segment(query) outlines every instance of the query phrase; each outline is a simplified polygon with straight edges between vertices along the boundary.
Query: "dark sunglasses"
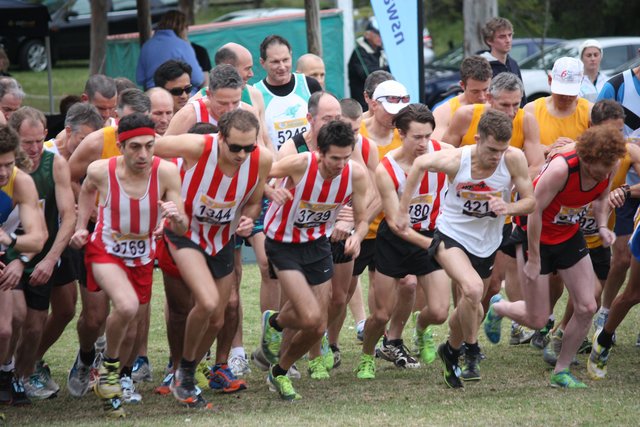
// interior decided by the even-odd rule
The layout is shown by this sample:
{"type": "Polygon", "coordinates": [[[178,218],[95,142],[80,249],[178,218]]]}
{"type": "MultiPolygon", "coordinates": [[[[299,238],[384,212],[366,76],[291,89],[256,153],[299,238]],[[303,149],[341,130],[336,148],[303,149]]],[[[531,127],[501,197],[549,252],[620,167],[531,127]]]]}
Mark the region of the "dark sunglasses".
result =
{"type": "Polygon", "coordinates": [[[257,144],[255,144],[248,146],[236,144],[230,144],[225,141],[228,147],[230,152],[234,153],[238,153],[243,150],[247,153],[251,153],[252,152],[257,148],[257,144]]]}
{"type": "Polygon", "coordinates": [[[173,88],[168,90],[172,96],[179,96],[186,92],[188,94],[190,93],[193,87],[193,85],[188,85],[180,89],[179,87],[173,88]]]}
{"type": "Polygon", "coordinates": [[[405,96],[381,96],[376,99],[378,101],[382,100],[382,99],[389,103],[393,104],[404,103],[409,103],[410,99],[410,98],[409,94],[405,96]]]}

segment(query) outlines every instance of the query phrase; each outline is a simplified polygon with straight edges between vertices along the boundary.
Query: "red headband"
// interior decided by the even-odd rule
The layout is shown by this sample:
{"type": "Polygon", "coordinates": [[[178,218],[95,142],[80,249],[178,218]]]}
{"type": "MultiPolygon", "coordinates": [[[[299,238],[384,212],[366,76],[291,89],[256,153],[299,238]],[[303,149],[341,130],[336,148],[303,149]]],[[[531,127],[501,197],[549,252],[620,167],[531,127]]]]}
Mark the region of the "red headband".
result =
{"type": "Polygon", "coordinates": [[[138,136],[147,135],[155,137],[156,134],[154,129],[147,127],[138,128],[118,133],[118,142],[122,142],[134,137],[138,136]]]}

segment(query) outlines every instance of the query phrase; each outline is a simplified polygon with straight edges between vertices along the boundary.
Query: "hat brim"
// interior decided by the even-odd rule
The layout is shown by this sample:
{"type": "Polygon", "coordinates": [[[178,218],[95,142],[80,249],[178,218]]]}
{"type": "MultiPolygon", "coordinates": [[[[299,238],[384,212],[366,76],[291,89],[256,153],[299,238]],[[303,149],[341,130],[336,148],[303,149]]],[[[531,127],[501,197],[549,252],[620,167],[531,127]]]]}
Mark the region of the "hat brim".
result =
{"type": "Polygon", "coordinates": [[[571,96],[577,96],[580,92],[581,82],[575,83],[568,83],[560,82],[556,80],[552,80],[551,87],[551,93],[562,95],[571,96]]]}
{"type": "Polygon", "coordinates": [[[386,112],[393,115],[397,114],[405,107],[409,105],[409,103],[390,103],[385,101],[381,102],[381,103],[386,112]]]}

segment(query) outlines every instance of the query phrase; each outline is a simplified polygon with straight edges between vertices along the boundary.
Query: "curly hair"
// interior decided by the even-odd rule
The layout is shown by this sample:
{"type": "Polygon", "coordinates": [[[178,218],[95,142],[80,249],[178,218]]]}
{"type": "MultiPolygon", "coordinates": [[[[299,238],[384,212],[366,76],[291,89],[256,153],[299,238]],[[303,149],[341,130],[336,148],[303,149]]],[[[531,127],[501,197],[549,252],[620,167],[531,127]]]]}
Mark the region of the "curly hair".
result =
{"type": "Polygon", "coordinates": [[[605,125],[592,127],[588,129],[578,137],[576,147],[576,152],[580,160],[589,163],[597,163],[605,165],[612,165],[626,154],[626,142],[619,129],[612,126],[605,125]]]}

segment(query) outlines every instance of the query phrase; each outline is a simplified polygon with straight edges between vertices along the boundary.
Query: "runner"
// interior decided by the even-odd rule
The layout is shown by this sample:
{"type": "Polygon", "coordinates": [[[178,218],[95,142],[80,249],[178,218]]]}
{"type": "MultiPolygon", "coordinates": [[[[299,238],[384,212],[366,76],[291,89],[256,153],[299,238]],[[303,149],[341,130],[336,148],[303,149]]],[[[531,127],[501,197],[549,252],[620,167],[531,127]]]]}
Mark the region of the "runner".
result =
{"type": "MultiPolygon", "coordinates": [[[[233,233],[248,235],[260,210],[262,193],[271,162],[271,156],[265,149],[258,149],[257,140],[260,125],[254,114],[243,109],[234,109],[220,117],[218,135],[184,135],[165,137],[159,141],[156,151],[159,155],[169,158],[181,157],[186,171],[183,180],[182,193],[189,219],[189,229],[183,238],[165,229],[165,241],[183,279],[193,296],[194,305],[187,318],[182,357],[179,367],[171,383],[171,389],[177,400],[188,405],[202,406],[206,403],[195,387],[195,368],[218,335],[224,321],[225,308],[235,279],[233,272],[233,233]]],[[[212,368],[212,374],[221,369],[227,369],[226,360],[218,360],[218,364],[212,368]]]]}
{"type": "Polygon", "coordinates": [[[584,213],[585,206],[592,202],[599,234],[605,248],[615,240],[615,234],[607,228],[609,187],[609,181],[612,172],[626,152],[624,139],[616,128],[599,125],[586,131],[578,138],[575,150],[556,155],[535,181],[536,209],[527,219],[528,260],[521,270],[524,274],[523,291],[524,301],[510,302],[502,301],[499,294],[493,297],[485,325],[485,331],[490,341],[496,343],[500,338],[500,320],[505,315],[519,323],[536,328],[544,327],[551,310],[549,295],[549,275],[556,271],[566,286],[573,302],[574,312],[562,336],[562,348],[558,356],[554,371],[551,376],[551,386],[565,388],[586,388],[585,384],[578,380],[570,373],[569,368],[579,346],[587,332],[596,309],[595,294],[596,279],[584,238],[578,224],[584,213]]]}
{"type": "Polygon", "coordinates": [[[320,340],[327,328],[327,317],[331,288],[330,280],[333,274],[331,246],[328,238],[333,230],[338,210],[351,199],[353,206],[356,232],[346,239],[344,252],[345,256],[357,256],[362,238],[366,235],[367,225],[365,218],[367,179],[366,173],[361,166],[350,160],[355,143],[354,135],[349,125],[341,121],[332,121],[320,129],[317,138],[317,151],[288,156],[273,165],[270,175],[277,178],[286,178],[281,185],[290,191],[292,197],[283,204],[272,203],[265,219],[267,239],[266,248],[270,263],[280,282],[281,288],[287,300],[279,312],[265,311],[262,317],[263,332],[262,339],[262,350],[272,365],[268,377],[269,385],[285,400],[296,400],[302,398],[295,391],[287,374],[288,369],[320,340]],[[285,328],[294,334],[290,342],[281,348],[282,332],[285,328]]]}
{"type": "MultiPolygon", "coordinates": [[[[416,326],[417,347],[422,361],[429,364],[435,360],[436,352],[430,325],[443,323],[447,317],[449,302],[449,281],[447,275],[432,262],[426,250],[431,243],[435,222],[446,191],[446,174],[426,172],[420,180],[421,186],[412,196],[409,210],[411,225],[403,234],[399,232],[394,221],[397,216],[399,197],[403,193],[407,174],[417,157],[453,147],[430,138],[435,125],[435,120],[430,110],[422,104],[411,104],[403,109],[394,117],[394,126],[398,129],[402,142],[402,146],[389,152],[378,167],[376,177],[385,215],[378,229],[376,240],[376,276],[375,309],[365,323],[362,355],[357,370],[357,377],[361,379],[375,378],[374,350],[396,305],[396,288],[398,280],[408,275],[415,275],[426,296],[428,303],[419,314],[416,326]]],[[[388,340],[389,344],[398,347],[404,346],[402,340],[388,340]]]]}
{"type": "Polygon", "coordinates": [[[86,247],[87,289],[91,291],[104,290],[113,305],[107,320],[107,343],[98,381],[94,387],[95,393],[103,400],[106,414],[115,417],[126,416],[121,401],[126,387],[123,382],[130,382],[131,368],[136,355],[130,335],[135,337],[139,325],[146,313],[143,307],[150,302],[153,276],[153,260],[155,256],[155,240],[152,233],[163,218],[166,227],[179,236],[186,232],[188,223],[180,195],[180,179],[176,166],[153,156],[155,140],[154,123],[145,114],[135,113],[121,118],[118,129],[118,143],[123,155],[93,162],[88,169],[78,201],[78,222],[71,243],[76,248],[86,247]],[[99,210],[95,230],[91,235],[86,228],[99,193],[99,210]]]}
{"type": "MultiPolygon", "coordinates": [[[[461,377],[468,380],[480,380],[480,375],[478,363],[480,358],[477,336],[479,325],[483,315],[481,301],[488,284],[496,252],[502,242],[502,230],[505,215],[519,215],[531,212],[535,204],[525,156],[521,151],[509,146],[512,133],[512,119],[503,113],[490,108],[480,119],[475,145],[423,155],[416,160],[408,175],[406,186],[401,199],[400,212],[408,212],[412,196],[424,171],[447,173],[449,190],[445,197],[440,215],[437,219],[434,238],[429,250],[437,262],[451,278],[459,283],[462,293],[457,306],[449,317],[449,339],[438,347],[438,354],[444,365],[444,381],[451,388],[463,388],[461,377]],[[466,343],[465,356],[465,372],[461,372],[458,363],[462,342],[466,343]],[[521,196],[517,202],[510,202],[512,184],[521,196]]],[[[409,216],[405,215],[397,221],[399,230],[404,231],[409,223],[409,216]]]]}

